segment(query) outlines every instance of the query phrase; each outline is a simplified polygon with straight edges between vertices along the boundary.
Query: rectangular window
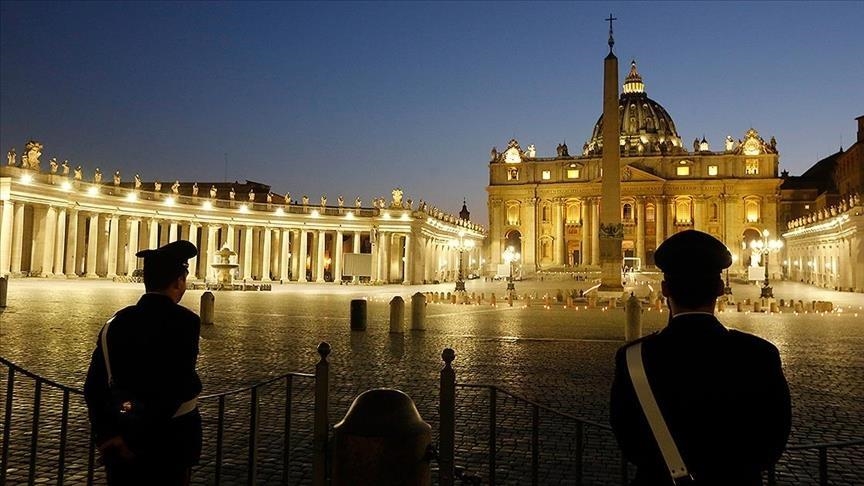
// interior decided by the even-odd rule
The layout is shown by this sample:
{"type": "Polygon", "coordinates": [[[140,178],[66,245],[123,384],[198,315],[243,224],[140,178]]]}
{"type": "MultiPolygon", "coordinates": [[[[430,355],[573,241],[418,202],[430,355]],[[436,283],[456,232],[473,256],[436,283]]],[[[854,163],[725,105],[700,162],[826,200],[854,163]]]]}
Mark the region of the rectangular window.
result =
{"type": "Polygon", "coordinates": [[[711,176],[717,176],[719,171],[718,166],[714,165],[709,165],[708,168],[708,175],[711,176]]]}
{"type": "Polygon", "coordinates": [[[578,179],[580,176],[580,170],[578,169],[568,169],[567,172],[567,178],[570,179],[578,179]]]}
{"type": "Polygon", "coordinates": [[[543,170],[541,174],[542,181],[543,180],[550,180],[551,178],[551,171],[549,170],[543,170]]]}
{"type": "Polygon", "coordinates": [[[519,178],[519,170],[515,168],[512,168],[508,170],[508,180],[511,181],[518,180],[519,178]]]}
{"type": "Polygon", "coordinates": [[[689,176],[690,174],[690,167],[688,166],[679,166],[676,168],[676,172],[678,176],[689,176]]]}
{"type": "Polygon", "coordinates": [[[750,175],[759,175],[759,159],[746,159],[745,174],[750,175]]]}

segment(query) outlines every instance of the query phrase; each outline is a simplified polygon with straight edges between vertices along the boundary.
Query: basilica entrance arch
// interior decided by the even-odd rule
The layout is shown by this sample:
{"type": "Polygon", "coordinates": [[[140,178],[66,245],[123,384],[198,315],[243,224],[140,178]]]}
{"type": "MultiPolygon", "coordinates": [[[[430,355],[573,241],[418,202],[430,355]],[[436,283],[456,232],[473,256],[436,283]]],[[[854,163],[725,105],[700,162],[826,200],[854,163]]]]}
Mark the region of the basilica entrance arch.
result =
{"type": "Polygon", "coordinates": [[[514,252],[521,254],[523,253],[522,244],[522,236],[520,231],[514,229],[507,232],[505,236],[504,249],[506,252],[506,249],[512,247],[514,252]]]}

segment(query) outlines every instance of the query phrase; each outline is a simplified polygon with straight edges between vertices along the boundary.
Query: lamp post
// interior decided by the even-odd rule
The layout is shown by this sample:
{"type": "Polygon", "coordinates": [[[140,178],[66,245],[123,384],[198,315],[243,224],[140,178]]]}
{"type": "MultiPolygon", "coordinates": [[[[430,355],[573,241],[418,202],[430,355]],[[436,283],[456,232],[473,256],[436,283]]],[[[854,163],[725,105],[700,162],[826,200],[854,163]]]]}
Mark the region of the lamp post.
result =
{"type": "MultiPolygon", "coordinates": [[[[725,280],[724,295],[730,296],[733,294],[729,278],[729,266],[725,270],[725,280]]],[[[732,264],[734,265],[737,260],[737,255],[732,254],[732,264]]]]}
{"type": "Polygon", "coordinates": [[[466,291],[463,276],[463,255],[464,251],[472,249],[474,246],[474,240],[469,240],[465,241],[464,237],[465,235],[464,231],[458,232],[459,240],[451,240],[450,246],[458,250],[459,252],[458,271],[455,291],[464,293],[466,291]]]}
{"type": "Polygon", "coordinates": [[[762,239],[758,240],[754,240],[750,242],[750,247],[752,251],[759,255],[764,256],[763,262],[765,269],[763,285],[760,296],[763,298],[773,298],[773,290],[770,286],[768,264],[768,257],[771,252],[778,252],[783,246],[782,240],[773,239],[769,240],[770,231],[766,229],[762,233],[762,239]]]}
{"type": "Polygon", "coordinates": [[[513,266],[515,262],[519,260],[520,254],[516,252],[513,246],[508,246],[503,255],[504,260],[509,266],[509,274],[507,288],[507,292],[515,292],[515,285],[513,281],[513,266]]]}

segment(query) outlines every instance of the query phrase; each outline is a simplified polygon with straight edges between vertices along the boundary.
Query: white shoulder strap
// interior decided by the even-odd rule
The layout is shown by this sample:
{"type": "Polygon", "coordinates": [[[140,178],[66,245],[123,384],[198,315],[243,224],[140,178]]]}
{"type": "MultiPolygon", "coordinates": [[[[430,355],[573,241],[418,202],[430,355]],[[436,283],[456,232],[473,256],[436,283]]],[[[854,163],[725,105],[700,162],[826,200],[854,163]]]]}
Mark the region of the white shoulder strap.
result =
{"type": "Polygon", "coordinates": [[[107,338],[108,334],[109,326],[116,316],[117,315],[111,317],[103,327],[101,335],[101,342],[104,360],[107,373],[109,387],[113,386],[113,380],[109,357],[108,342],[107,338]]]}
{"type": "Polygon", "coordinates": [[[673,438],[663,417],[650,386],[645,370],[642,358],[642,343],[637,343],[626,349],[626,361],[630,376],[638,399],[671,475],[673,480],[686,478],[690,476],[673,438]]]}

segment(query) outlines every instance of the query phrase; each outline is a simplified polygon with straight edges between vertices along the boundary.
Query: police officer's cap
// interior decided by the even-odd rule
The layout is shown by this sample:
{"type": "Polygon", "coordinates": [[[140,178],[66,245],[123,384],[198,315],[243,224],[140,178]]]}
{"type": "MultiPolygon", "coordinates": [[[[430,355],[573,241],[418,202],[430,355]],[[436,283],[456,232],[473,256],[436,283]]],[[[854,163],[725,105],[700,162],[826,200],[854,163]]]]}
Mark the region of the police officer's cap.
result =
{"type": "Polygon", "coordinates": [[[190,242],[185,240],[177,240],[156,249],[148,249],[137,252],[136,256],[144,259],[144,263],[145,269],[151,266],[155,266],[167,268],[174,267],[186,267],[188,259],[195,257],[198,253],[196,246],[190,242]]]}
{"type": "Polygon", "coordinates": [[[694,230],[687,230],[675,234],[664,241],[657,249],[654,257],[656,266],[668,275],[705,275],[718,274],[732,264],[731,254],[724,244],[716,238],[706,233],[694,230]]]}

